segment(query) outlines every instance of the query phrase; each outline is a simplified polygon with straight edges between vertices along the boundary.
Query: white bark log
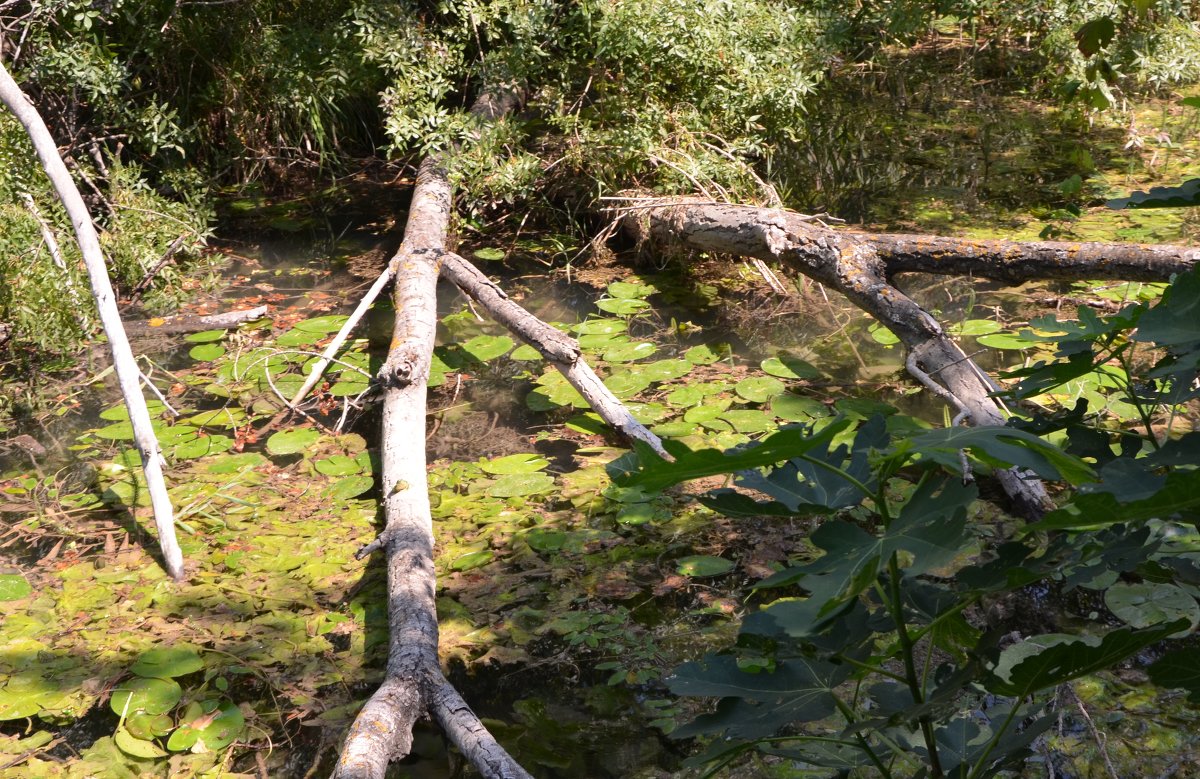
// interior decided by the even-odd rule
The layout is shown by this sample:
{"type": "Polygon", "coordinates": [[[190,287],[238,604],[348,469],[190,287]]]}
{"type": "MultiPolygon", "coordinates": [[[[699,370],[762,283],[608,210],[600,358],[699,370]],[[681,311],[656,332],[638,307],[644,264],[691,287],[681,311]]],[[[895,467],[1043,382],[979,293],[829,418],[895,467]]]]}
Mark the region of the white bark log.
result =
{"type": "Polygon", "coordinates": [[[22,92],[5,67],[0,63],[0,98],[26,129],[48,176],[71,220],[88,273],[97,310],[110,345],[117,377],[133,428],[135,444],[141,455],[166,570],[177,581],[184,579],[183,558],[175,533],[172,508],[163,473],[163,460],[140,385],[140,372],[122,325],[97,234],[89,212],[57,149],[51,134],[35,108],[22,92]]]}
{"type": "Polygon", "coordinates": [[[642,441],[651,447],[659,456],[669,460],[673,459],[665,450],[660,439],[635,419],[626,407],[603,383],[582,357],[582,352],[575,340],[540,320],[514,302],[495,284],[469,262],[456,254],[447,254],[442,261],[441,274],[484,308],[499,322],[524,341],[538,350],[546,360],[556,367],[602,419],[627,439],[642,441]]]}

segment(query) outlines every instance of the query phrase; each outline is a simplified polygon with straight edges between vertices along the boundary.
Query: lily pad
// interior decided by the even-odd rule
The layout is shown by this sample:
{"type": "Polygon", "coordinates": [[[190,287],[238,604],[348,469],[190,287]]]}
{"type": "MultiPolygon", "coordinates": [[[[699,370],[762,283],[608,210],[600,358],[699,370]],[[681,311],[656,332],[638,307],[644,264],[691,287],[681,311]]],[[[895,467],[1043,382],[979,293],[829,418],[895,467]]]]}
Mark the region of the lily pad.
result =
{"type": "Polygon", "coordinates": [[[555,485],[552,477],[542,472],[535,472],[531,473],[517,473],[503,475],[492,484],[487,490],[488,495],[501,498],[532,495],[551,491],[555,485]]]}
{"type": "Polygon", "coordinates": [[[976,339],[978,344],[991,348],[1001,350],[1021,350],[1033,348],[1039,346],[1037,342],[1031,341],[1017,334],[1011,333],[994,333],[982,335],[976,339]]]}
{"type": "Polygon", "coordinates": [[[613,346],[605,350],[603,354],[603,359],[608,362],[628,362],[648,357],[654,354],[657,348],[653,343],[645,342],[632,342],[613,346]]]}
{"type": "Polygon", "coordinates": [[[655,291],[654,286],[635,282],[617,281],[609,284],[607,288],[607,294],[613,298],[626,299],[638,299],[643,298],[655,291]]]}
{"type": "Polygon", "coordinates": [[[549,465],[549,461],[540,455],[528,453],[520,453],[481,462],[480,466],[484,472],[495,475],[520,474],[534,473],[543,470],[549,465]]]}
{"type": "Polygon", "coordinates": [[[26,579],[21,574],[0,574],[0,601],[13,601],[21,599],[32,593],[32,587],[26,579]]]}
{"type": "Polygon", "coordinates": [[[149,759],[163,757],[169,754],[152,741],[140,739],[132,735],[124,728],[118,728],[114,733],[113,739],[118,748],[124,753],[134,757],[149,759]]]}
{"type": "Polygon", "coordinates": [[[760,365],[763,371],[771,376],[786,379],[814,379],[821,376],[820,371],[806,361],[792,357],[773,357],[762,361],[760,365]]]}
{"type": "Polygon", "coordinates": [[[218,358],[225,354],[226,350],[222,344],[218,343],[203,343],[191,348],[188,353],[191,358],[198,361],[210,361],[218,358]]]}
{"type": "Polygon", "coordinates": [[[338,454],[325,459],[315,461],[313,465],[316,471],[324,475],[335,476],[344,476],[361,473],[362,469],[362,463],[354,458],[338,454]]]}
{"type": "Polygon", "coordinates": [[[462,350],[481,362],[487,362],[508,353],[514,347],[514,341],[507,336],[479,335],[469,340],[461,345],[462,350]]]}
{"type": "Polygon", "coordinates": [[[236,427],[246,422],[246,413],[240,408],[223,408],[210,411],[202,412],[184,420],[188,425],[210,427],[223,427],[227,428],[236,427]]]}
{"type": "Polygon", "coordinates": [[[1140,583],[1130,583],[1118,582],[1106,590],[1104,597],[1105,604],[1114,615],[1131,626],[1141,628],[1182,619],[1190,620],[1191,625],[1181,636],[1191,632],[1200,622],[1200,607],[1193,596],[1173,584],[1144,582],[1140,583]]]}
{"type": "Polygon", "coordinates": [[[577,324],[571,328],[576,333],[582,335],[613,334],[625,332],[629,326],[622,320],[605,318],[603,319],[592,319],[577,324]]]}
{"type": "Polygon", "coordinates": [[[602,311],[620,316],[631,316],[645,310],[651,306],[645,300],[634,299],[609,298],[601,300],[596,303],[596,307],[602,311]]]}
{"type": "Polygon", "coordinates": [[[356,497],[370,490],[374,485],[374,480],[371,476],[359,475],[341,479],[327,490],[326,494],[335,499],[344,500],[356,497]]]}
{"type": "Polygon", "coordinates": [[[705,394],[698,388],[691,386],[684,386],[673,390],[667,395],[665,399],[670,405],[682,408],[696,405],[703,401],[705,394]]]}
{"type": "Polygon", "coordinates": [[[42,708],[39,699],[41,695],[40,691],[0,689],[0,721],[22,719],[36,715],[42,708]]]}
{"type": "Polygon", "coordinates": [[[225,335],[227,331],[223,330],[211,330],[188,334],[183,337],[186,342],[199,344],[220,341],[225,335]]]}
{"type": "Polygon", "coordinates": [[[729,356],[731,352],[731,350],[728,344],[715,344],[711,345],[702,345],[690,348],[683,354],[683,358],[694,365],[706,365],[714,363],[729,356]]]}
{"type": "Polygon", "coordinates": [[[500,261],[506,258],[506,252],[501,249],[493,247],[484,247],[473,251],[472,254],[475,258],[486,261],[500,261]]]}
{"type": "Polygon", "coordinates": [[[809,422],[816,419],[828,416],[829,412],[822,403],[813,398],[788,393],[776,396],[771,400],[770,409],[780,419],[797,422],[809,422]]]}
{"type": "Polygon", "coordinates": [[[344,315],[329,315],[309,319],[299,322],[294,325],[294,330],[312,333],[323,334],[337,333],[347,321],[349,317],[344,315]]]}
{"type": "Polygon", "coordinates": [[[734,568],[734,563],[723,558],[706,555],[695,555],[677,559],[676,564],[676,571],[681,575],[696,578],[702,578],[723,575],[734,568]]]}
{"type": "Polygon", "coordinates": [[[299,429],[279,431],[269,437],[266,445],[267,451],[273,455],[288,455],[303,452],[313,445],[320,437],[320,433],[312,428],[299,428],[299,429]]]}
{"type": "Polygon", "coordinates": [[[648,377],[653,382],[663,382],[681,378],[690,373],[693,367],[691,363],[685,360],[676,358],[657,361],[639,366],[638,370],[648,377]]]}
{"type": "Polygon", "coordinates": [[[228,474],[252,468],[268,461],[262,454],[255,452],[247,452],[243,453],[225,454],[205,467],[207,471],[214,474],[228,474]]]}
{"type": "Polygon", "coordinates": [[[736,394],[749,401],[762,403],[777,395],[782,394],[786,389],[784,385],[779,379],[769,376],[762,377],[750,377],[739,381],[735,387],[736,394]]]}
{"type": "Polygon", "coordinates": [[[527,344],[523,344],[518,347],[509,355],[511,360],[524,361],[537,361],[542,359],[541,353],[533,347],[527,344]]]}
{"type": "Polygon", "coordinates": [[[204,664],[198,650],[189,646],[182,645],[171,647],[157,647],[142,654],[130,669],[131,673],[141,677],[151,677],[172,678],[186,675],[202,669],[204,664]]]}
{"type": "Polygon", "coordinates": [[[466,553],[458,557],[451,561],[450,566],[451,570],[460,571],[470,570],[490,563],[494,558],[493,552],[489,549],[484,549],[466,553]]]}
{"type": "Polygon", "coordinates": [[[311,331],[299,329],[292,329],[279,336],[275,341],[276,345],[283,347],[294,347],[314,345],[326,337],[325,333],[311,331]]]}
{"type": "Polygon", "coordinates": [[[535,551],[541,553],[553,553],[561,550],[568,540],[568,534],[564,531],[533,528],[522,536],[528,545],[535,551]]]}
{"type": "Polygon", "coordinates": [[[138,711],[143,711],[151,715],[168,713],[178,703],[182,696],[182,690],[178,683],[169,679],[140,677],[127,680],[117,686],[110,699],[110,708],[119,715],[125,715],[138,711]]]}

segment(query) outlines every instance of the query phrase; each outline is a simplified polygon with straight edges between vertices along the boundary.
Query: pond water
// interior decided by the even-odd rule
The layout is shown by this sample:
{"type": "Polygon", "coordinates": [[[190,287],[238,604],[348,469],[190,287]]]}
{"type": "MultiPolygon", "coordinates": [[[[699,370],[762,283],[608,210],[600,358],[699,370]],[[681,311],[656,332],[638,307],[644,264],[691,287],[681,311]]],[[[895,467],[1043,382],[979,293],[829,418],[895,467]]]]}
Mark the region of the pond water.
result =
{"type": "MultiPolygon", "coordinates": [[[[171,422],[169,452],[187,555],[200,569],[183,593],[147,576],[153,539],[128,516],[78,499],[64,475],[77,465],[16,459],[2,464],[8,480],[5,555],[39,584],[72,594],[29,608],[28,621],[56,619],[60,646],[22,621],[22,635],[51,653],[78,689],[65,682],[56,712],[54,758],[98,752],[118,724],[108,707],[90,707],[98,684],[115,684],[137,653],[165,640],[203,647],[207,671],[184,678],[188,696],[240,704],[258,732],[228,764],[233,770],[283,777],[327,776],[349,718],[377,683],[387,637],[380,562],[354,565],[350,554],[374,533],[376,495],[370,476],[378,421],[365,385],[346,370],[329,381],[316,414],[328,424],[344,419],[349,437],[289,439],[293,430],[257,431],[242,407],[266,420],[272,409],[270,394],[239,385],[265,362],[268,381],[290,381],[332,327],[322,319],[348,311],[369,282],[348,272],[345,254],[370,255],[366,236],[349,236],[352,249],[335,252],[300,241],[231,245],[223,283],[193,305],[215,311],[270,303],[273,328],[158,344],[147,353],[163,393],[185,408],[186,423],[171,422]],[[153,604],[167,617],[148,625],[120,615],[106,627],[70,628],[70,614],[94,608],[124,616],[130,603],[153,604]],[[263,333],[301,355],[274,374],[263,333]],[[112,602],[79,591],[86,582],[122,593],[112,602]]],[[[540,778],[675,776],[689,750],[659,729],[687,708],[666,694],[661,678],[680,661],[728,643],[752,600],[745,588],[788,557],[806,553],[807,520],[731,522],[703,513],[684,499],[633,503],[607,486],[602,465],[620,451],[544,366],[505,343],[501,329],[476,316],[453,289],[439,289],[442,326],[426,442],[439,536],[440,616],[450,677],[514,754],[540,778]],[[733,573],[687,578],[677,572],[676,560],[696,553],[737,561],[733,573]],[[505,472],[523,452],[541,457],[531,472],[505,472]]],[[[811,420],[831,409],[866,415],[880,399],[937,424],[946,416],[942,405],[905,380],[899,347],[833,293],[803,282],[790,296],[775,294],[748,265],[712,263],[655,269],[614,263],[550,274],[538,255],[512,252],[503,263],[479,261],[520,303],[540,317],[572,328],[595,364],[648,425],[692,445],[732,446],[787,422],[811,420]]],[[[973,338],[1016,326],[1050,294],[1045,288],[1008,289],[969,278],[908,278],[903,285],[948,325],[959,328],[980,363],[991,370],[1020,364],[1022,352],[973,345],[973,338]]],[[[120,422],[111,388],[54,429],[94,471],[84,486],[114,506],[139,504],[121,485],[120,422]]],[[[406,777],[466,776],[432,728],[420,728],[412,756],[393,772],[406,777]]],[[[344,359],[364,368],[376,366],[390,337],[390,313],[384,300],[344,359]]],[[[808,776],[776,761],[758,765],[747,776],[808,776]]],[[[0,723],[0,735],[26,734],[12,720],[0,723]]],[[[177,755],[170,775],[193,775],[177,755]]]]}

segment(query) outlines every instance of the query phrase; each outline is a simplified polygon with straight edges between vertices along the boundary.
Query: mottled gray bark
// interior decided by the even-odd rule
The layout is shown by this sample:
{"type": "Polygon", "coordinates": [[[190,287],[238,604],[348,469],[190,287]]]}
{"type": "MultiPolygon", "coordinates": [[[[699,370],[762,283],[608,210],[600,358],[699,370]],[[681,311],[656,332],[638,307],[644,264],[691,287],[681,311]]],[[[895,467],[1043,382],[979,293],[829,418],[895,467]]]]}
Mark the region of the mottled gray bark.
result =
{"type": "Polygon", "coordinates": [[[264,305],[249,309],[238,310],[208,315],[182,315],[144,320],[124,321],[124,326],[128,334],[133,337],[147,337],[159,335],[189,333],[230,328],[259,319],[267,315],[268,307],[264,305]]]}

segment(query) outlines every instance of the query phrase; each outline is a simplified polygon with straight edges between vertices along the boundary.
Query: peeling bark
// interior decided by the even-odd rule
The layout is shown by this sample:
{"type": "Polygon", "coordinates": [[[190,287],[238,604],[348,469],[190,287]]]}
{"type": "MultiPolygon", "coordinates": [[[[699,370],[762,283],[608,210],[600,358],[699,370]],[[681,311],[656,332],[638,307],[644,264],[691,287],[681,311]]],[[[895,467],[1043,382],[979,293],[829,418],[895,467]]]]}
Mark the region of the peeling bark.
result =
{"type": "MultiPolygon", "coordinates": [[[[961,417],[974,425],[1004,425],[1005,416],[991,395],[996,385],[968,358],[931,315],[890,282],[888,263],[867,236],[834,231],[794,213],[773,209],[705,203],[694,204],[681,200],[641,207],[624,218],[625,226],[641,238],[662,244],[781,262],[840,292],[891,330],[908,350],[907,368],[917,379],[953,404],[961,417]]],[[[1011,469],[996,474],[1018,512],[1027,516],[1038,516],[1053,505],[1041,482],[1011,469]]]]}

